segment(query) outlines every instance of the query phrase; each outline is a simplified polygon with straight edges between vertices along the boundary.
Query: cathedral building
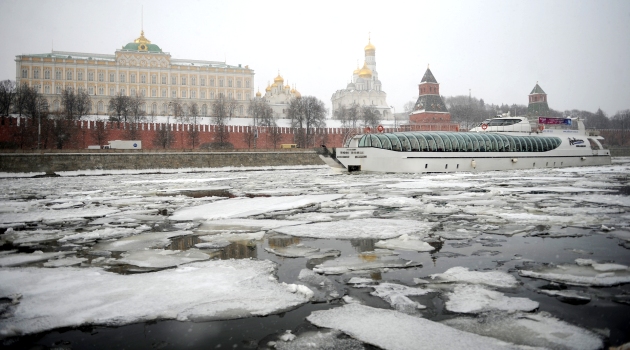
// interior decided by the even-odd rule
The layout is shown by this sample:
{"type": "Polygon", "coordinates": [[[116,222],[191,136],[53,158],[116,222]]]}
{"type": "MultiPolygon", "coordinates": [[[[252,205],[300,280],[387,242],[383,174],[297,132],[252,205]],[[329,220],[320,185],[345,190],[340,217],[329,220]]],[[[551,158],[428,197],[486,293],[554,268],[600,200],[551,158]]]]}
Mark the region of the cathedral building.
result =
{"type": "Polygon", "coordinates": [[[381,115],[384,120],[391,116],[391,108],[386,101],[386,93],[382,90],[382,86],[381,82],[378,78],[378,74],[376,70],[375,46],[369,40],[368,45],[364,47],[365,57],[364,63],[362,68],[357,67],[352,74],[352,79],[345,89],[337,90],[331,97],[333,118],[335,117],[335,112],[344,105],[348,107],[353,104],[361,106],[373,106],[381,115]]]}
{"type": "Polygon", "coordinates": [[[549,108],[547,100],[547,95],[538,84],[538,81],[535,86],[529,95],[528,115],[535,116],[549,116],[549,108]]]}
{"type": "Polygon", "coordinates": [[[115,51],[114,55],[55,51],[50,53],[18,55],[16,61],[17,84],[26,84],[37,89],[46,100],[51,111],[59,110],[61,105],[61,91],[69,87],[77,91],[86,91],[92,98],[92,114],[107,114],[107,106],[110,99],[118,94],[129,96],[143,96],[145,103],[142,107],[147,114],[158,115],[167,115],[171,113],[170,103],[180,103],[185,111],[195,104],[201,115],[210,115],[212,102],[221,96],[237,100],[236,115],[245,116],[249,99],[253,97],[254,71],[247,66],[235,65],[228,65],[224,62],[186,59],[176,59],[146,38],[142,30],[140,37],[115,51]]]}
{"type": "Polygon", "coordinates": [[[440,95],[439,88],[439,84],[429,68],[428,66],[419,86],[419,96],[414,107],[414,109],[409,115],[409,120],[410,124],[432,123],[450,123],[450,115],[440,95]]]}
{"type": "Polygon", "coordinates": [[[272,109],[274,118],[287,118],[287,115],[290,101],[294,98],[301,97],[301,95],[295,88],[291,88],[288,83],[284,86],[284,80],[280,74],[274,79],[274,83],[266,87],[264,96],[261,97],[261,93],[257,92],[255,97],[260,98],[267,102],[272,109]]]}

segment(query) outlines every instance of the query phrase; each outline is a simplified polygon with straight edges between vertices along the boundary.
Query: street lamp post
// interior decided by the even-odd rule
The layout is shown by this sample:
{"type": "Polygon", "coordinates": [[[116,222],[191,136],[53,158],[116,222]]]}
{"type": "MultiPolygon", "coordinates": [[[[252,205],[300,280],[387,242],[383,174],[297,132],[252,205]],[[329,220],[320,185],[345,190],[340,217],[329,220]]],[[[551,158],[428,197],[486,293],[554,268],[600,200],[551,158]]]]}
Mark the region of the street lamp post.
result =
{"type": "Polygon", "coordinates": [[[390,106],[393,110],[394,126],[395,129],[397,129],[397,125],[396,118],[395,108],[394,106],[390,106]]]}

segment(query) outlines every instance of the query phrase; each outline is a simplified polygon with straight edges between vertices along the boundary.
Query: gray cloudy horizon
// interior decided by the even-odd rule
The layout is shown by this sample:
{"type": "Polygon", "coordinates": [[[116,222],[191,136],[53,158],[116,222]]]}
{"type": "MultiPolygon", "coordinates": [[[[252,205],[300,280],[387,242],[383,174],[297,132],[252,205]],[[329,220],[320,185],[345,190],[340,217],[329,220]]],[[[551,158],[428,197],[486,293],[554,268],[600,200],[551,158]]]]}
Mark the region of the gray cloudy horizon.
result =
{"type": "Polygon", "coordinates": [[[270,1],[265,2],[243,1],[210,2],[204,1],[89,1],[61,0],[55,1],[5,0],[0,3],[0,20],[4,24],[5,34],[0,40],[0,80],[16,79],[15,56],[20,55],[57,51],[111,54],[140,35],[142,11],[145,36],[174,58],[223,61],[231,65],[247,65],[255,71],[254,89],[262,92],[279,72],[290,85],[295,85],[302,95],[314,95],[330,107],[330,98],[335,91],[346,87],[357,64],[362,65],[369,34],[376,49],[376,67],[390,106],[402,113],[404,104],[417,98],[417,86],[429,63],[444,96],[469,95],[484,99],[486,104],[528,104],[527,96],[537,82],[548,95],[549,106],[556,110],[577,109],[595,112],[599,107],[610,116],[620,110],[630,109],[630,0],[592,1],[588,0],[566,1],[418,1],[330,1],[308,2],[270,1]]]}

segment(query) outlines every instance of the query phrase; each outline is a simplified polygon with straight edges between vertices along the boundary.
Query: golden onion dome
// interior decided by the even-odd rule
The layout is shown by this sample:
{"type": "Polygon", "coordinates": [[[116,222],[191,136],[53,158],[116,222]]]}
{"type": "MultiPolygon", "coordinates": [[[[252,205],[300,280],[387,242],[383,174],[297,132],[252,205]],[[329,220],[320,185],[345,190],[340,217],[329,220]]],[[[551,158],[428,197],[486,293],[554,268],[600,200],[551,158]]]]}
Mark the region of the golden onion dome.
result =
{"type": "Polygon", "coordinates": [[[371,78],[372,76],[372,72],[367,66],[365,62],[364,65],[359,72],[359,77],[364,78],[371,78]]]}
{"type": "Polygon", "coordinates": [[[280,75],[279,73],[278,76],[274,79],[274,83],[283,83],[284,81],[284,80],[280,75]]]}
{"type": "Polygon", "coordinates": [[[290,88],[290,87],[288,84],[284,86],[284,89],[289,90],[290,88]]]}
{"type": "Polygon", "coordinates": [[[357,75],[359,74],[361,69],[359,67],[357,63],[357,68],[353,71],[353,75],[357,75]]]}
{"type": "Polygon", "coordinates": [[[256,97],[261,97],[261,94],[259,90],[258,90],[256,94],[256,97]]]}
{"type": "Polygon", "coordinates": [[[375,50],[375,46],[372,44],[370,40],[369,39],[368,45],[365,46],[364,51],[373,50],[375,50]]]}
{"type": "Polygon", "coordinates": [[[265,90],[266,92],[270,92],[271,91],[271,87],[269,84],[265,90]]]}

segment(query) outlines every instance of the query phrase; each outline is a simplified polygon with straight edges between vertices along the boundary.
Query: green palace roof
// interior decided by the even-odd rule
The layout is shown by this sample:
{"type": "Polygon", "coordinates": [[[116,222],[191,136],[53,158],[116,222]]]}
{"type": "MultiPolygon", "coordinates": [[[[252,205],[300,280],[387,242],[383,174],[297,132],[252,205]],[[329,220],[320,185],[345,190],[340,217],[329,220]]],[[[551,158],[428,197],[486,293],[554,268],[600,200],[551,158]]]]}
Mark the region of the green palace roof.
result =
{"type": "Polygon", "coordinates": [[[134,40],[134,42],[129,43],[122,48],[123,50],[130,51],[146,52],[157,53],[163,53],[159,46],[155,44],[151,44],[150,40],[145,37],[142,30],[140,37],[134,40]]]}

